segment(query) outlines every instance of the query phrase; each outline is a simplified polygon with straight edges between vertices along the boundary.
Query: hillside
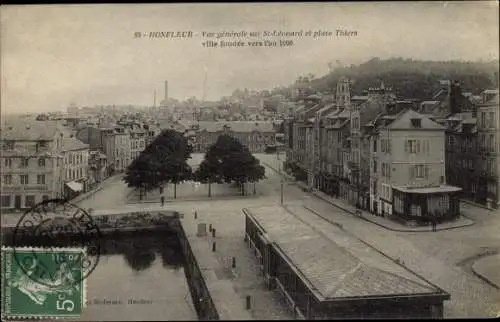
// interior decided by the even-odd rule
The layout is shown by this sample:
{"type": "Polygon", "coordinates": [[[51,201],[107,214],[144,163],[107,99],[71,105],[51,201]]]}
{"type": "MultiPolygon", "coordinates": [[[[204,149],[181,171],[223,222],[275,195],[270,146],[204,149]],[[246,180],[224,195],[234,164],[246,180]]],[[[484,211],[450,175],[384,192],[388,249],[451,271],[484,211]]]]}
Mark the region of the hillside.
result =
{"type": "Polygon", "coordinates": [[[471,92],[478,95],[484,88],[498,88],[498,62],[469,62],[451,61],[447,62],[425,61],[398,58],[386,60],[374,58],[360,65],[338,68],[334,70],[326,76],[312,80],[309,84],[314,91],[325,92],[332,92],[340,77],[347,77],[353,80],[352,90],[354,95],[361,95],[366,88],[378,86],[382,79],[387,86],[392,88],[399,98],[430,99],[438,89],[440,80],[448,79],[460,81],[463,92],[471,92]]]}

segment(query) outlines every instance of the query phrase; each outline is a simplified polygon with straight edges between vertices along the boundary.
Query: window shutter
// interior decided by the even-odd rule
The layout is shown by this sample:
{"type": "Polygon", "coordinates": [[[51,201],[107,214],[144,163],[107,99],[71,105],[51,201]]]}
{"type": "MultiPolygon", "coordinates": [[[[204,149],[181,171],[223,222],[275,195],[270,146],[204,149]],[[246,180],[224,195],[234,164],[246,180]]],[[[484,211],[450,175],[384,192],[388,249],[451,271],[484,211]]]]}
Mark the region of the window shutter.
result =
{"type": "Polygon", "coordinates": [[[409,143],[408,140],[405,140],[404,145],[405,143],[404,150],[407,154],[408,152],[408,147],[409,143]]]}
{"type": "Polygon", "coordinates": [[[410,166],[409,169],[410,176],[410,180],[413,180],[414,178],[414,166],[410,166]]]}
{"type": "Polygon", "coordinates": [[[416,140],[416,153],[420,153],[420,140],[416,140]]]}
{"type": "Polygon", "coordinates": [[[392,146],[391,141],[389,138],[388,143],[388,152],[391,153],[392,146]]]}
{"type": "Polygon", "coordinates": [[[425,177],[428,178],[429,178],[429,167],[427,166],[425,166],[425,177]]]}

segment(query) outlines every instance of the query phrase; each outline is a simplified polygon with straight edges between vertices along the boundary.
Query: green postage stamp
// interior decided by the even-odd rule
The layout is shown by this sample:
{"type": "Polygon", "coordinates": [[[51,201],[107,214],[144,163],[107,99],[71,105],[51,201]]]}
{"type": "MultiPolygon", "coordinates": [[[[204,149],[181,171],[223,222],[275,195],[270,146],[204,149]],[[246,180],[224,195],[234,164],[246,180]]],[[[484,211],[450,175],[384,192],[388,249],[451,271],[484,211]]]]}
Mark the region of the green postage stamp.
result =
{"type": "Polygon", "coordinates": [[[82,261],[85,256],[85,248],[42,248],[22,247],[18,248],[2,247],[1,251],[2,295],[1,301],[2,309],[2,320],[12,318],[63,318],[80,317],[85,301],[85,282],[82,261]]]}

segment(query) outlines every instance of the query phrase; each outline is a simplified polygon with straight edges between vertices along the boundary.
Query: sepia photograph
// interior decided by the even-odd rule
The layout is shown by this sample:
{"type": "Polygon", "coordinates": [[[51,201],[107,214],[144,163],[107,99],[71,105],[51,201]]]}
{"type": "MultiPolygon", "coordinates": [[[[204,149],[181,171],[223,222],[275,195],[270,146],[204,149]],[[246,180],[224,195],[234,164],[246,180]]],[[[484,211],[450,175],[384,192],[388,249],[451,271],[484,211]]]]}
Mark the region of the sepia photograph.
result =
{"type": "Polygon", "coordinates": [[[0,130],[1,320],[122,321],[423,319],[486,318],[500,317],[500,120],[499,87],[499,1],[480,1],[336,2],[60,4],[1,5],[0,10],[0,130]]]}

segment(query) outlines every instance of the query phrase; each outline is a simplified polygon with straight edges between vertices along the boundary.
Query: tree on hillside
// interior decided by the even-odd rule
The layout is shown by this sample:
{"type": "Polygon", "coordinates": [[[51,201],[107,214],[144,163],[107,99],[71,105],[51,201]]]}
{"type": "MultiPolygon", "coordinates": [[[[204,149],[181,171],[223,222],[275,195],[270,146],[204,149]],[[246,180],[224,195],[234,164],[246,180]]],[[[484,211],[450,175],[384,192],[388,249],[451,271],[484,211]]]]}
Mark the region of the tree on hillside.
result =
{"type": "Polygon", "coordinates": [[[196,181],[206,184],[208,184],[208,197],[211,197],[211,183],[222,183],[223,179],[221,172],[221,162],[220,158],[217,154],[217,145],[212,145],[208,150],[203,161],[201,163],[198,168],[195,172],[193,176],[196,181]]]}

